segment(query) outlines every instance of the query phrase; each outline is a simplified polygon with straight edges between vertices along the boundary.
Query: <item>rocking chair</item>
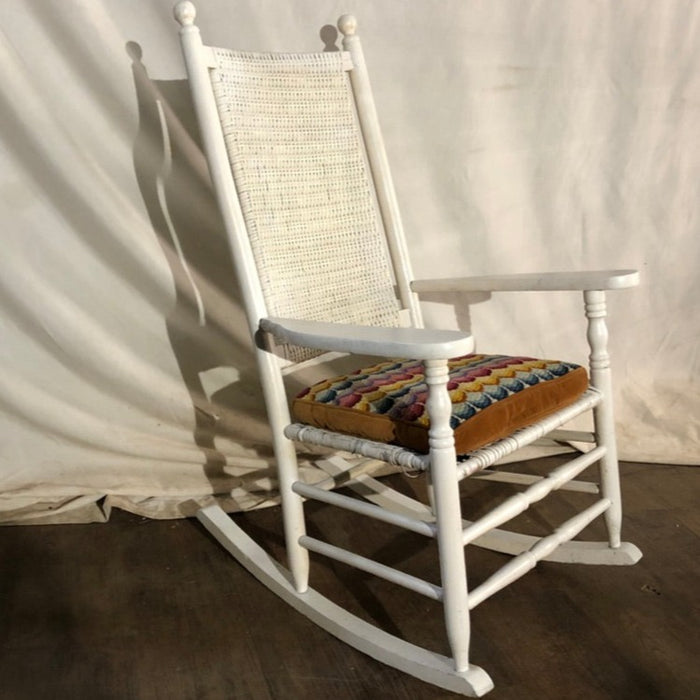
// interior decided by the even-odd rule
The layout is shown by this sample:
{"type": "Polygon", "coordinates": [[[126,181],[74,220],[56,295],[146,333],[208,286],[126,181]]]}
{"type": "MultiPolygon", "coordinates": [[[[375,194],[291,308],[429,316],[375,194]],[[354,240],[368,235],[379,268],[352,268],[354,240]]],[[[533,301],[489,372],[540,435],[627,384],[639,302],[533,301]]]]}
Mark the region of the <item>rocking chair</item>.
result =
{"type": "Polygon", "coordinates": [[[621,502],[612,408],[604,290],[636,286],[638,274],[630,270],[516,275],[432,280],[414,280],[354,18],[346,15],[338,20],[344,51],[313,54],[244,53],[202,45],[191,2],[180,2],[175,8],[189,78],[212,180],[228,235],[257,358],[276,456],[289,570],[284,569],[234,523],[217,505],[202,509],[198,518],[240,563],[288,603],[334,635],[370,656],[430,683],[465,695],[482,696],[494,686],[489,676],[469,659],[470,613],[477,605],[534,567],[539,560],[596,564],[634,564],[642,555],[634,545],[621,542],[621,502]],[[424,329],[417,295],[427,292],[498,292],[527,290],[577,290],[583,293],[591,353],[589,370],[569,362],[473,353],[473,337],[461,331],[424,329]],[[310,551],[388,580],[442,603],[451,658],[420,648],[348,613],[308,586],[310,551]],[[319,501],[436,539],[440,565],[438,585],[305,534],[304,501],[319,501]],[[598,494],[594,502],[544,538],[505,531],[499,527],[553,491],[566,488],[598,494]],[[492,469],[496,461],[545,437],[591,444],[543,478],[492,469]],[[312,358],[332,352],[369,355],[386,360],[311,385],[289,405],[284,388],[285,373],[312,358]],[[469,476],[525,486],[474,522],[461,519],[459,484],[469,476]],[[381,485],[365,472],[367,464],[377,462],[427,474],[430,497],[425,505],[381,485]],[[474,589],[468,589],[464,549],[469,543],[513,555],[503,567],[474,589]],[[295,443],[335,453],[317,462],[329,475],[312,486],[299,480],[295,443]],[[599,515],[607,526],[607,542],[571,541],[599,515]],[[559,430],[569,420],[592,409],[594,432],[559,430]],[[360,488],[365,500],[332,491],[339,474],[360,488]],[[600,484],[574,480],[585,468],[599,464],[600,484]]]}

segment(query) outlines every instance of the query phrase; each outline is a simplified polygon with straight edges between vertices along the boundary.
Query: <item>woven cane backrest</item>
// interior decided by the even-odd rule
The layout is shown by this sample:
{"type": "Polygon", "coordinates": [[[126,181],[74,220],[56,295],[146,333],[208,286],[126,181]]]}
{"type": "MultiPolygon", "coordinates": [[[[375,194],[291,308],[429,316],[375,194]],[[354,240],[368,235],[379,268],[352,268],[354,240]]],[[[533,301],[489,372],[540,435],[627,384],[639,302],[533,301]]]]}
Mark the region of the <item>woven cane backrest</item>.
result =
{"type": "MultiPolygon", "coordinates": [[[[375,200],[347,71],[349,56],[343,52],[315,54],[250,54],[214,48],[217,66],[210,74],[233,175],[269,316],[372,325],[399,326],[399,311],[391,265],[375,200]]],[[[300,360],[308,356],[307,350],[286,349],[289,359],[300,360]]]]}

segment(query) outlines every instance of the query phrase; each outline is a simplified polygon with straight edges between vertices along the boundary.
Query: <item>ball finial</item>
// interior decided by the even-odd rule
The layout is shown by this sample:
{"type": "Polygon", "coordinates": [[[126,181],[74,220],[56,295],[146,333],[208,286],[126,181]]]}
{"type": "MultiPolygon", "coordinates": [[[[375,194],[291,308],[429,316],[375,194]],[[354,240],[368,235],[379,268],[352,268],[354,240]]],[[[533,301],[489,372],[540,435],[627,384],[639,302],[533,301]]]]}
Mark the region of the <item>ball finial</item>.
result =
{"type": "Polygon", "coordinates": [[[183,0],[175,5],[173,12],[175,18],[182,27],[193,25],[196,14],[196,9],[193,3],[188,0],[183,0]]]}
{"type": "Polygon", "coordinates": [[[345,36],[349,36],[354,35],[357,27],[357,22],[356,18],[352,15],[347,14],[341,16],[338,21],[338,27],[341,33],[345,36]]]}

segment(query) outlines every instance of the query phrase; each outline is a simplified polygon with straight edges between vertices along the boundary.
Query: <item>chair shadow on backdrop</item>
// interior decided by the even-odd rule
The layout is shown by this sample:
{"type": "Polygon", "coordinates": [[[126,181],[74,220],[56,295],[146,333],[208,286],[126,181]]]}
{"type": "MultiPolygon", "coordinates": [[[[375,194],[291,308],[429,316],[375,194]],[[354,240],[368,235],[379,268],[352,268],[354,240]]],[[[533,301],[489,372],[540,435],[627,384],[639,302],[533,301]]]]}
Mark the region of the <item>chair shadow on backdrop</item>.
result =
{"type": "Polygon", "coordinates": [[[133,148],[133,162],[138,185],[152,225],[172,274],[175,291],[175,304],[166,319],[167,333],[184,382],[192,401],[194,416],[194,441],[204,456],[203,469],[216,494],[231,489],[231,477],[225,474],[226,457],[214,442],[217,436],[228,438],[242,447],[235,464],[250,464],[252,471],[246,478],[253,480],[270,476],[271,452],[265,413],[254,357],[224,228],[210,186],[207,166],[202,153],[198,128],[187,80],[152,80],[142,59],[140,44],[127,42],[126,50],[131,59],[138,106],[138,129],[133,148]]]}

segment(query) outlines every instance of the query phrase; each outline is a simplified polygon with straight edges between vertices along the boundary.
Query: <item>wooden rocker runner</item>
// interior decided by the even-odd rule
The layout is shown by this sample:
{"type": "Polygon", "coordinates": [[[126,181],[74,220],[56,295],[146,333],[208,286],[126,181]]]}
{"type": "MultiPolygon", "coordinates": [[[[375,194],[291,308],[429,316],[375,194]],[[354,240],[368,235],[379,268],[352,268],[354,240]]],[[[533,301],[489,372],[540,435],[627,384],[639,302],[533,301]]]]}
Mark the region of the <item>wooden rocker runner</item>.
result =
{"type": "Polygon", "coordinates": [[[210,173],[225,224],[256,352],[277,461],[289,571],[283,568],[236,526],[217,505],[201,510],[200,520],[240,563],[292,606],[347,643],[381,661],[438,686],[466,695],[481,696],[494,687],[487,673],[469,661],[470,611],[543,560],[595,564],[634,564],[642,555],[634,545],[621,542],[621,503],[613,419],[607,338],[605,290],[635,286],[639,280],[635,271],[555,273],[430,280],[414,280],[354,17],[344,15],[338,22],[344,50],[336,53],[292,54],[238,52],[203,45],[190,1],[174,7],[210,173]],[[473,354],[473,337],[461,331],[424,329],[417,295],[430,291],[474,291],[577,290],[583,293],[590,349],[589,371],[571,363],[525,357],[473,354]],[[415,646],[351,615],[308,586],[310,551],[384,578],[442,603],[451,659],[415,646]],[[439,586],[305,534],[304,502],[310,498],[434,538],[440,556],[439,586]],[[597,493],[593,503],[541,539],[500,529],[511,519],[558,488],[597,493]],[[544,437],[587,443],[590,447],[544,477],[530,477],[492,468],[497,460],[544,437]],[[332,377],[306,389],[289,407],[283,385],[286,372],[328,351],[386,358],[347,375],[332,377]],[[473,523],[461,517],[459,483],[468,476],[521,485],[522,490],[473,523]],[[374,460],[428,473],[432,503],[421,504],[378,484],[365,470],[374,460]],[[470,543],[513,555],[504,566],[479,586],[468,589],[464,548],[470,543]],[[299,480],[294,443],[337,450],[333,456],[318,461],[329,477],[313,486],[299,480]],[[596,517],[603,516],[609,538],[604,542],[571,541],[596,517]],[[592,409],[594,433],[559,430],[568,420],[592,409]],[[350,474],[364,499],[333,492],[338,475],[350,474]],[[599,466],[600,484],[575,479],[594,462],[599,466]]]}

